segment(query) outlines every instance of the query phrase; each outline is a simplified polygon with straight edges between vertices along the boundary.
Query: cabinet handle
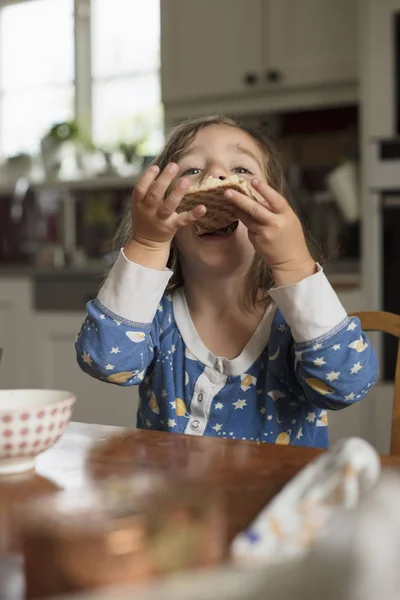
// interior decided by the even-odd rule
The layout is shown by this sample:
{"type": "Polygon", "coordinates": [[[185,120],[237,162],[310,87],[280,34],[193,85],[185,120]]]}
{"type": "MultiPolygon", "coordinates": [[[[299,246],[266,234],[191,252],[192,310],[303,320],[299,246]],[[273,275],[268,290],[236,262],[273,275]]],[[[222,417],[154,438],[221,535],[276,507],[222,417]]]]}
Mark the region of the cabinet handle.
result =
{"type": "Polygon", "coordinates": [[[249,72],[251,73],[247,73],[244,78],[244,83],[247,85],[252,86],[258,83],[258,75],[255,73],[249,72]]]}
{"type": "Polygon", "coordinates": [[[269,69],[266,74],[266,78],[267,82],[274,83],[281,81],[282,77],[282,73],[279,71],[275,69],[269,69]]]}

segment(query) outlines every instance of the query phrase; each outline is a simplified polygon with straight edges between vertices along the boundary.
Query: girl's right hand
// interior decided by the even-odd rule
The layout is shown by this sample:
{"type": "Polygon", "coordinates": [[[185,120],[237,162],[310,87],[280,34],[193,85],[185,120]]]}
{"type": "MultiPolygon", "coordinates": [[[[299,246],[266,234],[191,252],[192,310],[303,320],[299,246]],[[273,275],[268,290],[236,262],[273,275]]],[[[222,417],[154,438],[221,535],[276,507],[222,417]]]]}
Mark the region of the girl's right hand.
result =
{"type": "Polygon", "coordinates": [[[176,210],[191,185],[189,181],[183,178],[179,180],[167,197],[165,196],[179,170],[178,164],[171,163],[160,173],[159,167],[153,165],[144,173],[135,186],[133,193],[132,210],[132,240],[138,244],[153,250],[169,248],[172,240],[178,230],[196,221],[206,213],[206,207],[198,206],[190,211],[177,214],[176,210]]]}

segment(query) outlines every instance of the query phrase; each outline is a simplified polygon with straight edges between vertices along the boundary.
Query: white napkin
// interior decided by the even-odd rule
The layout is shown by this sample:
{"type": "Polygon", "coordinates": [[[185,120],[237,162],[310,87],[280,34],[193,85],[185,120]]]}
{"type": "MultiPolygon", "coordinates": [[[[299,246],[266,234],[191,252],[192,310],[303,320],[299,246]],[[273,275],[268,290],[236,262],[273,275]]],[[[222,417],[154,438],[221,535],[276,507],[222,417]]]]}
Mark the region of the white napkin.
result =
{"type": "MultiPolygon", "coordinates": [[[[332,521],[329,529],[323,534],[302,566],[303,578],[312,572],[318,572],[320,578],[330,590],[328,594],[324,593],[324,600],[400,600],[400,478],[398,472],[385,471],[382,475],[377,485],[363,497],[360,503],[354,510],[338,513],[332,521]]],[[[319,599],[322,595],[322,585],[313,584],[313,594],[306,593],[309,600],[319,599]]]]}
{"type": "Polygon", "coordinates": [[[377,483],[380,473],[380,459],[373,447],[362,439],[351,438],[338,443],[301,471],[274,499],[258,516],[249,529],[241,533],[234,539],[231,549],[233,558],[237,561],[251,563],[280,560],[304,556],[329,526],[330,522],[338,512],[356,507],[363,496],[377,483]]]}

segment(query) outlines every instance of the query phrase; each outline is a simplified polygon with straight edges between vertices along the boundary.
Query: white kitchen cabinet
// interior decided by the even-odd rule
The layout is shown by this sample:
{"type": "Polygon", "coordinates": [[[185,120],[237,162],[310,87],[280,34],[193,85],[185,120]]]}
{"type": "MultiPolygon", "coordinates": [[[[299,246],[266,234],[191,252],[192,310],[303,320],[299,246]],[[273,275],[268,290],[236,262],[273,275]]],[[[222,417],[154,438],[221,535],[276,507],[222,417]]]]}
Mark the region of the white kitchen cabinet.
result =
{"type": "Polygon", "coordinates": [[[133,427],[136,425],[136,413],[138,405],[138,395],[137,388],[124,388],[104,383],[92,378],[81,371],[77,363],[74,344],[77,334],[84,319],[84,313],[58,312],[37,313],[35,319],[36,363],[39,385],[45,388],[67,389],[75,393],[77,397],[77,401],[72,418],[76,421],[133,427]]]}
{"type": "Polygon", "coordinates": [[[162,95],[165,105],[214,98],[228,98],[234,96],[268,95],[285,88],[339,84],[357,81],[357,0],[201,0],[161,0],[162,95]]]}
{"type": "Polygon", "coordinates": [[[328,416],[331,444],[343,438],[357,436],[365,439],[373,445],[380,454],[390,454],[392,414],[392,410],[394,390],[394,384],[390,382],[378,382],[375,386],[371,388],[366,397],[360,401],[349,407],[339,411],[330,411],[328,416]]]}
{"type": "Polygon", "coordinates": [[[32,336],[33,331],[32,314],[32,297],[30,280],[26,278],[1,278],[0,283],[0,347],[4,349],[0,367],[0,388],[22,388],[35,386],[35,373],[32,364],[34,353],[34,346],[32,336]]]}
{"type": "Polygon", "coordinates": [[[162,67],[162,96],[165,103],[205,97],[247,93],[249,88],[258,86],[255,81],[252,86],[245,78],[253,75],[259,79],[262,71],[262,28],[263,0],[161,0],[161,45],[162,67]]]}
{"type": "Polygon", "coordinates": [[[357,80],[358,74],[357,55],[358,37],[357,0],[269,0],[268,23],[266,23],[265,52],[264,64],[268,65],[271,74],[276,76],[280,85],[296,86],[330,84],[357,80]]]}

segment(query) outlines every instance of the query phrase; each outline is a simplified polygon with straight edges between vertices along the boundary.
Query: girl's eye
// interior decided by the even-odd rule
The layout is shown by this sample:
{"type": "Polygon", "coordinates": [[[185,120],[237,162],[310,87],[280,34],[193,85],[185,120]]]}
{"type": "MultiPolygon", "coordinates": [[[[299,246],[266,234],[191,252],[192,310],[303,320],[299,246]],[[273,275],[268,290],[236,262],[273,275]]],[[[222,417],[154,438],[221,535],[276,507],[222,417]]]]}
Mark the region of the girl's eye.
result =
{"type": "Polygon", "coordinates": [[[201,171],[201,169],[197,168],[188,168],[184,173],[183,171],[182,176],[195,175],[199,174],[201,171]]]}
{"type": "Polygon", "coordinates": [[[240,166],[233,168],[233,172],[241,174],[247,174],[252,175],[252,174],[249,169],[246,168],[241,166],[240,166]]]}

